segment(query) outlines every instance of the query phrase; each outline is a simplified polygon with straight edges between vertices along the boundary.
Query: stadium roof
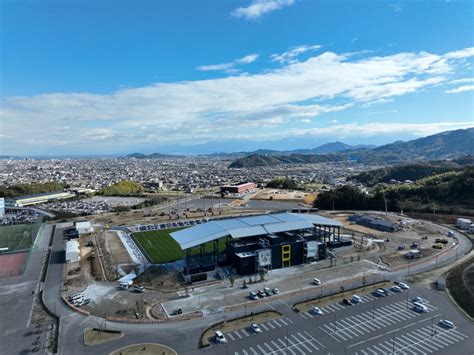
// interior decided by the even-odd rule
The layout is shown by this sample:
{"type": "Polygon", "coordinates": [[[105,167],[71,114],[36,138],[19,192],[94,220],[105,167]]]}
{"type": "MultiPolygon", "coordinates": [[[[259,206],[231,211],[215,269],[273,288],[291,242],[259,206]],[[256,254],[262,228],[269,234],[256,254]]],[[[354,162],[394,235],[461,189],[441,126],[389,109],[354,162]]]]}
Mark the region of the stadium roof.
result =
{"type": "Polygon", "coordinates": [[[280,213],[276,214],[269,214],[254,216],[212,220],[206,223],[198,225],[171,233],[171,237],[177,242],[183,250],[191,248],[207,242],[215,240],[225,236],[230,236],[233,238],[242,238],[303,229],[311,228],[315,225],[323,225],[327,226],[342,227],[341,223],[335,220],[312,214],[280,213]]]}

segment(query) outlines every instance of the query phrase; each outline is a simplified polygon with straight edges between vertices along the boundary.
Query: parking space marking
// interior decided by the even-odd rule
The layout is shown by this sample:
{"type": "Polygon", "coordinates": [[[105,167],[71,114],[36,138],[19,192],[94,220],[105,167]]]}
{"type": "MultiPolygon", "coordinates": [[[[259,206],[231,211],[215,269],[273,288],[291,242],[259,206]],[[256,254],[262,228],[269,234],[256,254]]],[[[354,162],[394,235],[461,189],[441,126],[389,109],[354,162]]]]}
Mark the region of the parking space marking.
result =
{"type": "Polygon", "coordinates": [[[275,329],[277,328],[270,322],[267,322],[266,325],[268,325],[270,328],[275,329]]]}
{"type": "Polygon", "coordinates": [[[291,318],[285,317],[284,319],[290,323],[293,324],[294,323],[293,320],[289,319],[291,318]]]}
{"type": "Polygon", "coordinates": [[[454,329],[446,329],[442,328],[437,325],[426,325],[420,328],[415,329],[404,334],[400,334],[393,336],[392,340],[384,340],[377,344],[372,345],[362,350],[366,350],[372,352],[375,350],[379,352],[384,349],[381,353],[386,352],[386,348],[390,349],[389,353],[400,354],[404,354],[425,355],[437,352],[468,338],[468,336],[454,329]]]}
{"type": "Polygon", "coordinates": [[[226,334],[233,342],[235,339],[232,335],[232,333],[228,333],[226,334]]]}
{"type": "Polygon", "coordinates": [[[261,323],[263,324],[259,324],[261,325],[259,326],[267,331],[268,331],[270,330],[266,327],[265,323],[261,323]]]}

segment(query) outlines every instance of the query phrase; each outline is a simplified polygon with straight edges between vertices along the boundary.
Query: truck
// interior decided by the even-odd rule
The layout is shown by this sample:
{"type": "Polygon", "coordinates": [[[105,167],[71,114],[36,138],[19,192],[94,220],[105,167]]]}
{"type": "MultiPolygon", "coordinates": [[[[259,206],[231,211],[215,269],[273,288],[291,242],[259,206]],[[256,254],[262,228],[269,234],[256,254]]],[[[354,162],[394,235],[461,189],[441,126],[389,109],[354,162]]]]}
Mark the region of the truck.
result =
{"type": "Polygon", "coordinates": [[[123,281],[119,282],[119,288],[124,289],[122,290],[127,290],[133,283],[133,281],[129,280],[131,281],[123,281]]]}

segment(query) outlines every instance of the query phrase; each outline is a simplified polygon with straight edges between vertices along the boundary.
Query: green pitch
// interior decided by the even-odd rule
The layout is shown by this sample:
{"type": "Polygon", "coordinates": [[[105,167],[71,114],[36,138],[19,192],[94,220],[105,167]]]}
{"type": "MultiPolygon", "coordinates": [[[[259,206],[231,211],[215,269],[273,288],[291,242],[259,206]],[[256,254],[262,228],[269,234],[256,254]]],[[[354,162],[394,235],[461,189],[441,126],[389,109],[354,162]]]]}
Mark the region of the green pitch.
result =
{"type": "MultiPolygon", "coordinates": [[[[134,233],[133,236],[135,240],[145,251],[152,262],[158,264],[171,262],[182,259],[185,255],[185,252],[181,249],[179,245],[169,234],[173,232],[184,228],[173,228],[171,229],[134,233]]],[[[205,246],[205,252],[208,253],[213,252],[214,248],[213,243],[207,243],[205,246]]],[[[225,249],[225,242],[222,238],[219,242],[218,247],[219,253],[225,249]]],[[[199,254],[200,250],[199,247],[191,249],[191,255],[199,254]]]]}
{"type": "Polygon", "coordinates": [[[31,248],[34,242],[34,236],[32,236],[32,229],[30,225],[26,224],[19,224],[21,225],[1,226],[0,229],[0,248],[8,248],[8,250],[0,251],[0,253],[11,252],[17,251],[24,250],[31,248]]]}

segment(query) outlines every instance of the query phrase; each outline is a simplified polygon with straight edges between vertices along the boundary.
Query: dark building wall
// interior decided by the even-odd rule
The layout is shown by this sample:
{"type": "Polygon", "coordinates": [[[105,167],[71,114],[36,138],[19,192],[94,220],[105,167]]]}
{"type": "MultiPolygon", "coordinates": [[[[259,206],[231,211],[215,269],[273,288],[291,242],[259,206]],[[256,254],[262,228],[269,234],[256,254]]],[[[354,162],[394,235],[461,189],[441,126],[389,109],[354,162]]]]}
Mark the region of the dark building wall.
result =
{"type": "Polygon", "coordinates": [[[253,274],[256,272],[256,260],[255,256],[249,256],[251,257],[240,258],[236,257],[236,261],[237,268],[236,266],[237,271],[240,275],[244,275],[253,274]]]}

